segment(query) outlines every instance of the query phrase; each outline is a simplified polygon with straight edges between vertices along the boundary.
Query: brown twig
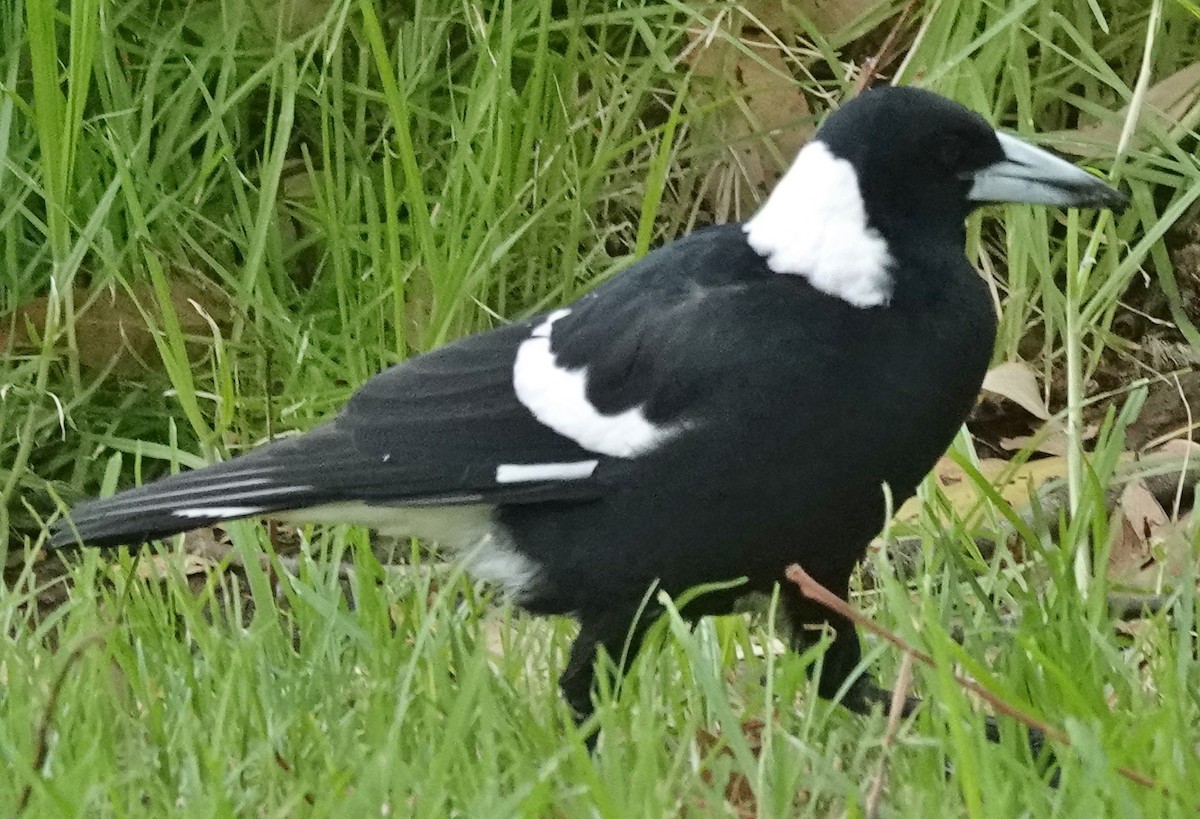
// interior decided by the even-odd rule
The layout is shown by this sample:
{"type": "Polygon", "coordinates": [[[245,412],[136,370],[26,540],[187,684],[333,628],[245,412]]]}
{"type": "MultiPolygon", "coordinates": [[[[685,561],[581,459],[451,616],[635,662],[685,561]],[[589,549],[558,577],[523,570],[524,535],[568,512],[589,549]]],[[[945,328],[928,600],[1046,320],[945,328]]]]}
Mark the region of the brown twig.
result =
{"type": "Polygon", "coordinates": [[[910,0],[904,7],[880,47],[873,56],[866,60],[860,72],[850,97],[856,96],[863,92],[877,75],[879,69],[885,62],[885,58],[891,58],[889,52],[900,30],[906,21],[919,0],[910,0]]]}
{"type": "MultiPolygon", "coordinates": [[[[797,564],[792,564],[785,571],[787,579],[796,584],[803,595],[847,619],[856,625],[877,635],[931,668],[936,668],[936,664],[931,656],[917,649],[905,640],[876,622],[827,589],[797,564]]],[[[988,691],[973,681],[952,673],[952,677],[961,688],[972,692],[991,705],[996,711],[1012,718],[1065,746],[1070,746],[1070,740],[1062,730],[1045,722],[1010,704],[988,691]]],[[[1168,793],[1151,778],[1125,766],[1117,766],[1116,771],[1126,778],[1141,785],[1168,793]]]]}
{"type": "MultiPolygon", "coordinates": [[[[274,758],[278,767],[286,773],[290,774],[294,773],[294,769],[287,761],[277,749],[274,753],[274,758]]],[[[315,798],[311,791],[305,791],[302,796],[306,803],[310,805],[315,805],[315,798]]]]}
{"type": "Polygon", "coordinates": [[[894,742],[904,710],[912,678],[913,655],[906,652],[903,656],[896,682],[893,688],[887,723],[883,738],[883,750],[878,767],[866,800],[865,811],[867,819],[874,819],[877,815],[887,777],[887,766],[890,750],[894,742]]]}
{"type": "Polygon", "coordinates": [[[17,802],[17,814],[24,812],[32,795],[33,780],[38,777],[45,766],[49,752],[49,736],[52,726],[53,717],[57,707],[57,702],[69,671],[91,645],[100,641],[107,635],[107,631],[93,634],[85,638],[70,651],[51,686],[41,720],[35,735],[34,754],[30,781],[26,783],[17,802]]]}

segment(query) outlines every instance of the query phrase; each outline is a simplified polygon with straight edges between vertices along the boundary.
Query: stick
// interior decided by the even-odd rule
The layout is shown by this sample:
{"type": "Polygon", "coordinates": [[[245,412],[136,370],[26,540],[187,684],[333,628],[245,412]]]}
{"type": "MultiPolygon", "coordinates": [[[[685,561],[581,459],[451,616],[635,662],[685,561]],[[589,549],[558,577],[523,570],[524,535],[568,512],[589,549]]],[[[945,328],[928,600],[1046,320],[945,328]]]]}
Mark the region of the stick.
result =
{"type": "MultiPolygon", "coordinates": [[[[823,586],[797,564],[793,564],[784,571],[787,579],[796,584],[803,596],[820,604],[847,619],[856,625],[877,635],[931,668],[936,668],[936,664],[931,656],[917,649],[899,636],[880,625],[823,586]]],[[[953,680],[962,688],[976,694],[991,705],[996,711],[1012,718],[1069,748],[1071,743],[1065,732],[1004,701],[975,682],[952,673],[953,680]]],[[[1117,766],[1116,771],[1125,778],[1144,786],[1168,793],[1152,779],[1125,766],[1117,766]]]]}

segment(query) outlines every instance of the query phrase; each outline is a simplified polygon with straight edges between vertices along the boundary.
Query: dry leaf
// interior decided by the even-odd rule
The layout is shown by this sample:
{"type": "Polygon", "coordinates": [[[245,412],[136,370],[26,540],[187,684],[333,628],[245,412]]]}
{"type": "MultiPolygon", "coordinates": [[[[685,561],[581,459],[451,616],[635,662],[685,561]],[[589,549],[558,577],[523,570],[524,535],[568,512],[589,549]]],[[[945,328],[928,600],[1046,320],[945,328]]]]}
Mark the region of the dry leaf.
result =
{"type": "MultiPolygon", "coordinates": [[[[980,459],[977,467],[982,476],[999,491],[1002,497],[1014,508],[1023,508],[1041,486],[1066,474],[1067,465],[1065,457],[1050,457],[1027,462],[1015,467],[1009,461],[1002,459],[980,459]]],[[[977,506],[983,496],[977,486],[953,460],[945,456],[937,462],[932,472],[952,508],[960,515],[966,515],[977,506]]],[[[903,503],[896,516],[900,520],[916,520],[921,510],[921,501],[916,496],[903,503]]]]}
{"type": "Polygon", "coordinates": [[[1044,399],[1033,370],[1023,361],[1004,362],[988,371],[984,379],[982,389],[1013,401],[1036,417],[1044,421],[1049,421],[1052,415],[1044,399]]]}
{"type": "MultiPolygon", "coordinates": [[[[1033,444],[1033,452],[1057,456],[1065,456],[1069,448],[1069,439],[1064,426],[1056,419],[1051,419],[1032,435],[1001,438],[999,442],[1001,447],[1007,451],[1014,452],[1020,451],[1033,444]]],[[[1085,441],[1093,439],[1099,430],[1099,426],[1094,424],[1086,427],[1083,431],[1081,438],[1085,441]]]]}
{"type": "Polygon", "coordinates": [[[289,39],[293,39],[315,28],[328,15],[332,3],[328,0],[261,0],[246,7],[252,14],[255,26],[248,27],[246,31],[255,32],[273,43],[277,37],[282,36],[289,39]]]}
{"type": "Polygon", "coordinates": [[[803,14],[812,22],[816,29],[828,38],[832,38],[872,9],[883,4],[878,0],[801,0],[796,5],[803,14]]]}
{"type": "Polygon", "coordinates": [[[1131,482],[1123,490],[1110,534],[1108,572],[1109,579],[1116,588],[1158,592],[1173,587],[1174,583],[1186,575],[1193,557],[1189,533],[1192,527],[1188,518],[1173,522],[1144,482],[1131,482]]]}
{"type": "MultiPolygon", "coordinates": [[[[724,790],[727,806],[739,817],[755,817],[759,815],[757,804],[752,785],[747,777],[739,771],[734,771],[729,774],[724,790]]],[[[741,728],[750,751],[757,757],[762,751],[762,735],[765,725],[764,721],[751,719],[742,723],[741,728]]],[[[718,735],[701,728],[697,730],[696,741],[702,757],[708,756],[721,741],[718,735]]],[[[701,779],[712,784],[712,772],[705,768],[700,771],[701,779]]],[[[719,755],[732,756],[732,751],[727,746],[720,748],[719,755]]]]}
{"type": "Polygon", "coordinates": [[[504,641],[504,633],[507,624],[500,617],[492,616],[485,616],[479,624],[484,637],[484,642],[491,660],[497,661],[503,658],[505,654],[504,641]]]}
{"type": "MultiPolygon", "coordinates": [[[[743,218],[757,206],[763,194],[776,182],[785,167],[769,148],[772,142],[784,164],[789,163],[813,131],[808,104],[791,71],[788,50],[797,37],[795,22],[778,4],[759,2],[745,6],[750,15],[736,11],[718,18],[707,27],[689,29],[689,43],[680,57],[695,76],[712,80],[714,101],[723,99],[731,87],[739,96],[738,104],[722,104],[713,116],[721,143],[732,146],[726,160],[715,165],[710,174],[732,180],[733,189],[718,197],[724,204],[717,216],[729,219],[743,218]]],[[[702,87],[696,94],[705,95],[702,87]]]]}
{"type": "Polygon", "coordinates": [[[1128,483],[1122,492],[1120,503],[1120,509],[1125,516],[1135,527],[1147,545],[1162,528],[1169,524],[1169,517],[1144,482],[1137,481],[1128,483]]]}
{"type": "Polygon", "coordinates": [[[179,572],[185,577],[206,573],[217,566],[216,562],[197,554],[185,553],[177,558],[173,555],[151,554],[143,555],[137,563],[137,575],[143,579],[169,579],[179,572]]]}
{"type": "Polygon", "coordinates": [[[1152,451],[1156,454],[1168,454],[1177,456],[1181,458],[1187,457],[1200,460],[1200,443],[1188,439],[1176,438],[1167,441],[1152,451]]]}
{"type": "Polygon", "coordinates": [[[206,526],[197,529],[191,530],[183,534],[183,550],[214,563],[219,563],[229,557],[233,552],[232,546],[228,538],[223,534],[224,530],[220,527],[206,526]]]}
{"type": "MultiPolygon", "coordinates": [[[[1148,122],[1171,133],[1178,140],[1200,123],[1200,61],[1189,65],[1152,86],[1147,92],[1142,110],[1138,131],[1145,133],[1144,126],[1148,122]]],[[[1099,157],[1110,157],[1114,155],[1129,107],[1125,106],[1100,122],[1053,134],[1055,147],[1078,156],[1099,157]]],[[[1145,139],[1135,134],[1133,148],[1144,147],[1145,139]]]]}
{"type": "Polygon", "coordinates": [[[1114,629],[1117,633],[1127,637],[1136,639],[1154,626],[1151,620],[1143,618],[1136,619],[1120,620],[1114,625],[1114,629]]]}
{"type": "MultiPolygon", "coordinates": [[[[137,307],[139,303],[153,316],[158,315],[157,304],[150,285],[135,288],[132,298],[124,289],[102,290],[90,301],[92,294],[83,288],[74,288],[73,300],[77,310],[74,328],[80,365],[87,369],[102,370],[111,364],[118,375],[135,376],[161,367],[161,360],[151,332],[137,307]]],[[[226,323],[229,309],[215,294],[215,289],[177,280],[171,286],[171,302],[185,336],[211,337],[211,329],[201,309],[220,326],[226,323]]],[[[44,332],[48,298],[42,297],[28,302],[9,315],[0,318],[0,355],[32,350],[38,347],[44,332]]],[[[204,354],[204,345],[192,345],[191,354],[198,358],[204,354]]],[[[58,343],[66,345],[65,332],[58,343]]]]}

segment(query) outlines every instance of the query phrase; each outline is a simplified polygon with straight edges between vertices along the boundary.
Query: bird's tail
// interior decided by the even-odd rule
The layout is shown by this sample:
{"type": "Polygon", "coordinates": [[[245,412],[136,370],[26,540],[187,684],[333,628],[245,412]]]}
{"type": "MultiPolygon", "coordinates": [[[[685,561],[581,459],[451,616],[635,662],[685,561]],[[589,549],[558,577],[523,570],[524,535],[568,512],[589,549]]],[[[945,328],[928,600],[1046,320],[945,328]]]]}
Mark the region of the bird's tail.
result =
{"type": "Polygon", "coordinates": [[[314,486],[296,480],[286,467],[288,458],[277,458],[278,451],[287,449],[287,441],[269,445],[246,455],[204,468],[177,474],[104,498],[79,503],[51,529],[49,545],[54,548],[77,544],[101,547],[136,544],[224,521],[255,516],[311,505],[322,500],[314,486]]]}

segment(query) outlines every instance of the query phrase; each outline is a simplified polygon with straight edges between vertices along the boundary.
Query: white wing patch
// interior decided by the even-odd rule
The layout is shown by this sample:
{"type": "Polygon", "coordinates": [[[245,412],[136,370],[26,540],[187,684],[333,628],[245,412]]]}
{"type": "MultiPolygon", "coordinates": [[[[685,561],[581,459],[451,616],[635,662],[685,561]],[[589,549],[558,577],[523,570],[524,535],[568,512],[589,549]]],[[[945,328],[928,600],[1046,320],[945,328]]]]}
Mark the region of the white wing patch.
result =
{"type": "Polygon", "coordinates": [[[555,480],[578,480],[590,477],[598,465],[598,460],[589,460],[576,462],[523,464],[500,464],[496,470],[496,482],[501,484],[555,480]]]}
{"type": "Polygon", "coordinates": [[[886,240],[869,225],[856,173],[849,161],[835,157],[821,141],[807,143],[758,212],[744,226],[749,245],[765,259],[772,272],[804,276],[816,289],[862,308],[886,305],[892,296],[893,282],[888,269],[893,263],[886,240]]]}
{"type": "Polygon", "coordinates": [[[565,309],[552,312],[518,348],[513,370],[513,384],[518,399],[540,422],[592,452],[616,457],[629,458],[648,451],[678,431],[678,427],[656,425],[647,420],[641,407],[635,407],[614,415],[605,415],[587,400],[587,368],[569,369],[558,366],[552,349],[550,336],[553,324],[571,312],[565,309]]]}

